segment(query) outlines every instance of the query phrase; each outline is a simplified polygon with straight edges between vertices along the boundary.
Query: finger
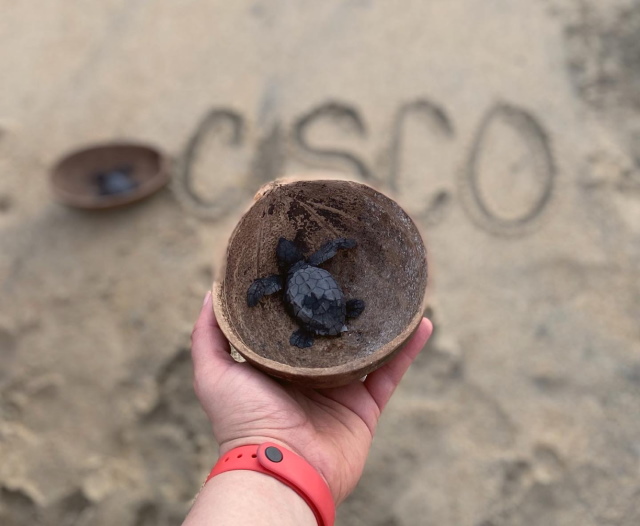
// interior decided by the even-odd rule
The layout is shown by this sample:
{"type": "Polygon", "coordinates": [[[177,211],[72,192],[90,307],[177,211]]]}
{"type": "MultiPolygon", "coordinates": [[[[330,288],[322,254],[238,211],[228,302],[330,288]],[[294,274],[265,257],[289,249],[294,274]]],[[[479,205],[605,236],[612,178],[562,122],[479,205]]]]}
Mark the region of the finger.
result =
{"type": "Polygon", "coordinates": [[[383,410],[400,381],[411,364],[425,345],[434,329],[429,319],[423,318],[418,328],[412,337],[395,357],[381,368],[368,375],[364,383],[365,386],[381,411],[383,410]]]}
{"type": "Polygon", "coordinates": [[[212,299],[211,292],[208,292],[198,319],[192,333],[192,358],[196,383],[206,379],[207,383],[214,383],[231,366],[235,363],[229,353],[229,344],[218,324],[212,306],[212,299]]]}

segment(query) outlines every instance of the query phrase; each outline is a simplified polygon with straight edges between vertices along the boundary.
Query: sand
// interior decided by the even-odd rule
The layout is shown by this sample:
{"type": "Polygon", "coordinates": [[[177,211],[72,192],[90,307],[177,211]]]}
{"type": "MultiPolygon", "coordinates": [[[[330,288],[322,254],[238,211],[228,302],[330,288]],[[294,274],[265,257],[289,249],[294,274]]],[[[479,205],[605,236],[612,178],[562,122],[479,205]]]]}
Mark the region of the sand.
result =
{"type": "Polygon", "coordinates": [[[640,1],[588,0],[330,1],[298,3],[254,0],[185,2],[128,0],[21,2],[0,0],[0,275],[0,525],[178,525],[217,454],[209,428],[192,392],[188,350],[190,329],[212,280],[212,262],[256,189],[267,180],[311,170],[332,170],[376,186],[399,200],[423,228],[431,263],[430,310],[437,331],[385,411],[361,485],[339,511],[339,526],[565,526],[633,526],[640,518],[640,1]],[[73,211],[52,201],[47,170],[64,151],[116,138],[155,144],[175,160],[172,186],[138,205],[103,213],[73,211]]]}

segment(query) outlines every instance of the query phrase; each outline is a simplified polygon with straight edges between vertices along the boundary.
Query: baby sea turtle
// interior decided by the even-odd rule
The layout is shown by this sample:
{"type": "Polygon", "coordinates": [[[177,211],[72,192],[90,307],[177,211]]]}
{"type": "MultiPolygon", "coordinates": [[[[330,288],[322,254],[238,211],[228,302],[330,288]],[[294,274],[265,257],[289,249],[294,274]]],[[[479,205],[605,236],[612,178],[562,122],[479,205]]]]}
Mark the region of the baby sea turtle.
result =
{"type": "Polygon", "coordinates": [[[138,184],[133,178],[131,174],[133,170],[132,167],[126,166],[103,172],[95,173],[95,182],[99,196],[107,196],[128,193],[136,189],[138,184]]]}
{"type": "Polygon", "coordinates": [[[356,247],[356,241],[352,239],[340,238],[327,242],[316,252],[306,259],[302,253],[294,243],[284,238],[280,238],[276,250],[276,255],[280,273],[255,280],[247,290],[247,302],[249,307],[255,307],[262,297],[279,291],[284,287],[284,299],[286,307],[300,325],[300,329],[293,332],[290,338],[290,344],[302,348],[310,347],[313,343],[313,335],[336,336],[347,330],[345,323],[346,318],[356,318],[364,311],[365,305],[363,301],[356,299],[346,300],[342,291],[332,275],[318,266],[336,255],[338,249],[348,249],[356,247]]]}

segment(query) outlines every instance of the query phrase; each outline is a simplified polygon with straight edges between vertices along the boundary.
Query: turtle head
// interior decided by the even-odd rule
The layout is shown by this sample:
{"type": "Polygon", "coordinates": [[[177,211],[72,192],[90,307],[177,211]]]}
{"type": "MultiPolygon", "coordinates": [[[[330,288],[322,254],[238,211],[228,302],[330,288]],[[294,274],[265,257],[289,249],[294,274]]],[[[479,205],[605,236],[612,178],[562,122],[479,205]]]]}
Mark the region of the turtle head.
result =
{"type": "Polygon", "coordinates": [[[304,260],[304,256],[294,243],[284,238],[280,238],[276,250],[276,255],[279,269],[282,273],[286,273],[297,262],[304,260]]]}

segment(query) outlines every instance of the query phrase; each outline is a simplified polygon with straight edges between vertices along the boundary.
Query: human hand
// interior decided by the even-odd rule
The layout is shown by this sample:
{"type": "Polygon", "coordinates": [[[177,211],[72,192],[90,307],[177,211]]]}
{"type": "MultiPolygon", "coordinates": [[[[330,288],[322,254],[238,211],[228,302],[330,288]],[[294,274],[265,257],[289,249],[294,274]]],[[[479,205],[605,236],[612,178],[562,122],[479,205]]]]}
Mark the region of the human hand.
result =
{"type": "Polygon", "coordinates": [[[213,311],[211,293],[208,293],[192,334],[192,356],[194,367],[194,386],[196,394],[212,425],[214,436],[220,447],[221,455],[238,446],[261,443],[267,441],[278,443],[303,457],[324,477],[332,492],[336,505],[340,504],[353,490],[361,476],[376,427],[381,413],[402,377],[431,335],[432,323],[424,318],[414,335],[393,359],[362,381],[355,381],[344,387],[317,390],[280,383],[246,363],[236,363],[229,353],[229,344],[219,327],[213,311]]]}

